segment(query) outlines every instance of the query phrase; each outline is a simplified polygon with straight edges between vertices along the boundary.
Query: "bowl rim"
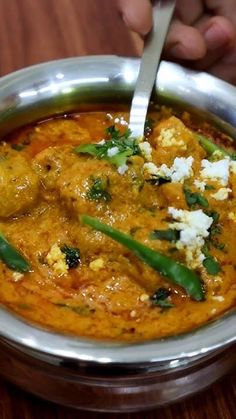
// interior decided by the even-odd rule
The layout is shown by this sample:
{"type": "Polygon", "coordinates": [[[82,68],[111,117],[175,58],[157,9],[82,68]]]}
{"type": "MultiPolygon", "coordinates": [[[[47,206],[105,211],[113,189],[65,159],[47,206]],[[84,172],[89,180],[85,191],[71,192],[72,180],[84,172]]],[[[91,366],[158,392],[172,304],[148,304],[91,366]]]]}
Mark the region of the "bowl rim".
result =
{"type": "MultiPolygon", "coordinates": [[[[170,361],[170,366],[174,367],[178,365],[178,360],[203,356],[210,352],[230,345],[236,340],[235,321],[236,314],[234,310],[218,319],[191,332],[141,343],[116,343],[96,341],[90,339],[74,337],[43,329],[39,326],[30,324],[8,310],[4,306],[0,310],[0,339],[9,341],[23,348],[43,353],[57,357],[101,364],[125,364],[158,363],[170,361]]],[[[236,88],[227,83],[205,73],[200,73],[186,69],[179,65],[167,62],[162,62],[157,76],[156,89],[160,94],[171,91],[176,86],[177,96],[182,98],[187,104],[191,105],[189,88],[192,88],[192,102],[200,95],[199,101],[191,104],[204,110],[208,109],[213,113],[236,125],[236,88]],[[214,96],[206,89],[207,85],[214,86],[214,96]],[[173,79],[171,83],[166,80],[166,74],[173,74],[173,79]],[[225,116],[226,108],[230,106],[230,112],[225,116]]],[[[132,90],[137,75],[139,64],[139,59],[113,56],[89,56],[63,59],[35,65],[15,72],[0,79],[0,105],[2,99],[16,92],[16,88],[20,89],[21,83],[33,83],[46,74],[52,78],[59,72],[70,72],[70,69],[77,70],[80,77],[90,74],[94,74],[94,68],[99,67],[99,74],[107,75],[108,81],[116,79],[128,83],[128,88],[132,90]],[[128,69],[133,77],[131,81],[125,80],[124,71],[128,69]]]]}

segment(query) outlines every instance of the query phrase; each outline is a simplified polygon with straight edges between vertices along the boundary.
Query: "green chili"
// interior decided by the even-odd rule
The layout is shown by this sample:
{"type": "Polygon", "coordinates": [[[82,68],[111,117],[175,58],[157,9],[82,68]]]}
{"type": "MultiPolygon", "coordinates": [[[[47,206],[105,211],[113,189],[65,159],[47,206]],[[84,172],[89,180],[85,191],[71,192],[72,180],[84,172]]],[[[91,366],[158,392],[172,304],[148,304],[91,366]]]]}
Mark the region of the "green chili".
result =
{"type": "Polygon", "coordinates": [[[18,250],[13,247],[1,233],[0,234],[0,259],[11,269],[18,272],[26,272],[30,270],[30,265],[26,259],[18,252],[18,250]]]}
{"type": "Polygon", "coordinates": [[[209,155],[212,155],[215,151],[219,152],[223,155],[221,156],[227,156],[231,158],[232,158],[231,154],[226,150],[223,148],[219,146],[207,137],[201,134],[196,134],[196,137],[199,142],[209,155]]]}
{"type": "Polygon", "coordinates": [[[109,226],[100,222],[98,219],[85,215],[81,215],[80,219],[82,223],[88,225],[94,229],[103,233],[125,246],[129,249],[138,257],[148,265],[163,275],[167,277],[174,283],[184,288],[189,296],[198,301],[204,300],[204,294],[201,280],[196,274],[196,273],[189,269],[187,267],[160,253],[155,251],[132,238],[132,237],[109,226]]]}

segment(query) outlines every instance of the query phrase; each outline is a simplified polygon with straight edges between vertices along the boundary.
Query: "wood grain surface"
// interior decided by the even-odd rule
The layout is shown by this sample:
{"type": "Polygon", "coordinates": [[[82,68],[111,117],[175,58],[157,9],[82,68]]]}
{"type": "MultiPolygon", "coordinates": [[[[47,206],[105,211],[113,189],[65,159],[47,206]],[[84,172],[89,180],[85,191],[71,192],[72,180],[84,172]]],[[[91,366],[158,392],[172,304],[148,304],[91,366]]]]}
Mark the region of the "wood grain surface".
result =
{"type": "MultiPolygon", "coordinates": [[[[136,35],[129,33],[116,10],[115,0],[0,0],[0,76],[26,66],[45,61],[68,57],[95,54],[114,54],[128,56],[138,55],[141,51],[142,43],[136,35]]],[[[39,399],[27,394],[5,382],[0,380],[0,419],[100,419],[129,419],[153,418],[168,419],[230,419],[236,418],[236,375],[233,373],[201,394],[197,395],[186,401],[161,409],[144,413],[120,414],[103,414],[82,412],[59,406],[39,399]]]]}

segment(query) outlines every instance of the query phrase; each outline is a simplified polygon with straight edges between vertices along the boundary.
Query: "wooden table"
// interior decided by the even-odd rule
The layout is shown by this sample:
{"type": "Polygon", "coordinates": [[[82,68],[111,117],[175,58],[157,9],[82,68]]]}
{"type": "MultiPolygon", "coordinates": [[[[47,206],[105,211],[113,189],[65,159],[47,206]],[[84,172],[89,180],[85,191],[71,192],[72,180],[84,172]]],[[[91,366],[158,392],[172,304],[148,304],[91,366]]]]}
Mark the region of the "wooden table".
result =
{"type": "MultiPolygon", "coordinates": [[[[92,54],[113,54],[129,56],[139,55],[142,44],[136,35],[129,33],[122,22],[115,9],[115,0],[0,0],[0,74],[3,75],[26,66],[45,61],[73,56],[78,56],[92,54]]],[[[156,418],[165,419],[225,419],[236,418],[236,385],[235,374],[233,373],[206,391],[186,401],[167,408],[149,412],[118,415],[119,414],[100,414],[77,411],[62,407],[36,398],[27,394],[5,382],[0,380],[0,419],[55,419],[73,419],[77,418],[86,419],[112,418],[133,419],[152,419],[156,418]]]]}

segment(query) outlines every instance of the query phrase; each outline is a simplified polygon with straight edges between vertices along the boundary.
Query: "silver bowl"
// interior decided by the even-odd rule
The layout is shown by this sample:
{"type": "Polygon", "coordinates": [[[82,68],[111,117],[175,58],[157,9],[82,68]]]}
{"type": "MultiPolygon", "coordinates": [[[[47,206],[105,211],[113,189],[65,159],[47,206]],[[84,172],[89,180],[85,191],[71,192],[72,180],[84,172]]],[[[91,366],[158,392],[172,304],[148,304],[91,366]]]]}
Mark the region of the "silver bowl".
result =
{"type": "MultiPolygon", "coordinates": [[[[0,311],[0,371],[2,376],[24,389],[49,400],[66,405],[89,410],[106,411],[126,411],[150,409],[173,402],[206,388],[235,365],[236,356],[234,343],[236,339],[235,311],[231,310],[219,319],[189,333],[143,343],[131,344],[106,343],[54,333],[31,324],[2,307],[0,311]]],[[[2,78],[0,82],[0,134],[4,135],[18,127],[49,116],[84,109],[97,109],[99,104],[118,107],[122,104],[130,102],[139,65],[139,60],[109,56],[92,57],[67,59],[39,65],[22,70],[2,78]]],[[[205,73],[197,73],[168,62],[162,62],[153,94],[153,103],[163,103],[186,109],[201,119],[207,120],[236,139],[236,133],[233,127],[236,123],[236,88],[205,73]]]]}

